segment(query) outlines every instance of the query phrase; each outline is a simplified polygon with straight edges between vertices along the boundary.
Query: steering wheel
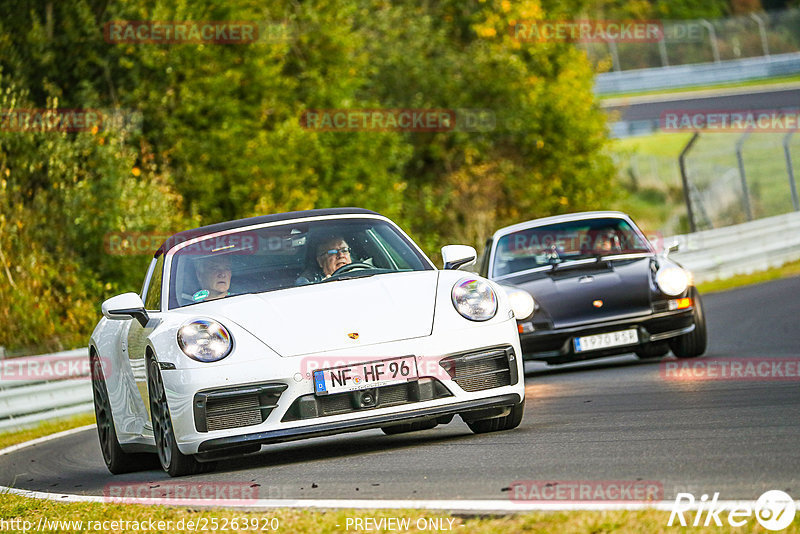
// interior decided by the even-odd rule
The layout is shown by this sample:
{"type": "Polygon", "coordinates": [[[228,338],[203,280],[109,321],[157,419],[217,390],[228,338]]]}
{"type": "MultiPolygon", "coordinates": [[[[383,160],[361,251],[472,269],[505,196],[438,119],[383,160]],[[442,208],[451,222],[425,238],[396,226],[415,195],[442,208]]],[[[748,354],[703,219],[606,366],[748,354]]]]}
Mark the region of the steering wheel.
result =
{"type": "Polygon", "coordinates": [[[332,277],[346,273],[354,270],[361,269],[374,269],[375,267],[366,263],[359,262],[355,262],[343,266],[331,273],[330,277],[332,277]]]}

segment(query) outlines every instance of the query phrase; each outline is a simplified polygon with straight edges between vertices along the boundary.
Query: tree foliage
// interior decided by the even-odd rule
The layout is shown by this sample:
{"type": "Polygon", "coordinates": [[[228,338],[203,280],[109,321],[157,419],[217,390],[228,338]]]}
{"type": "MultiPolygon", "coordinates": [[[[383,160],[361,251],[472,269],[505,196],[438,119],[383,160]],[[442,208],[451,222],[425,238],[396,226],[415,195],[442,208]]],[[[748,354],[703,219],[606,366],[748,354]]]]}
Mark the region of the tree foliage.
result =
{"type": "Polygon", "coordinates": [[[614,198],[613,168],[605,154],[605,119],[592,94],[592,71],[582,51],[566,43],[530,43],[514,40],[507,30],[511,21],[564,18],[587,7],[581,2],[543,4],[537,1],[465,0],[413,3],[372,0],[260,1],[6,0],[0,24],[1,108],[116,108],[141,113],[141,127],[90,132],[0,131],[0,325],[17,327],[0,329],[0,346],[55,348],[85,344],[103,299],[122,291],[139,291],[147,257],[110,255],[103,241],[112,232],[167,232],[229,219],[289,210],[350,205],[374,209],[398,221],[432,255],[448,241],[478,245],[499,226],[546,215],[603,207],[614,198]],[[486,110],[494,117],[494,127],[475,131],[417,132],[380,131],[330,132],[304,129],[299,118],[306,109],[353,109],[386,108],[486,110]],[[260,21],[284,32],[249,45],[107,43],[103,35],[103,25],[114,20],[260,21]]]}

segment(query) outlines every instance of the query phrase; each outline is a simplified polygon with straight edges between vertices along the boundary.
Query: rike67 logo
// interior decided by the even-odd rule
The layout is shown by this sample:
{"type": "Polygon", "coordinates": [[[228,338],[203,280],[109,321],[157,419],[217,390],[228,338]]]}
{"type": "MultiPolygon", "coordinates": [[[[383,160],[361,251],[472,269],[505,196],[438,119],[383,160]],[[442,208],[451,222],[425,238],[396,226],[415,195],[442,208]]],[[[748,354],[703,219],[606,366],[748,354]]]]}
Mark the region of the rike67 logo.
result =
{"type": "Polygon", "coordinates": [[[711,526],[723,527],[725,522],[732,527],[743,527],[751,517],[755,516],[756,521],[765,529],[772,531],[783,530],[791,524],[796,514],[796,504],[789,494],[779,490],[771,490],[762,494],[754,504],[736,502],[732,504],[718,502],[719,493],[714,493],[710,501],[707,494],[703,494],[698,503],[691,493],[678,493],[674,502],[667,526],[674,526],[676,518],[680,526],[706,527],[711,526]],[[690,521],[694,512],[694,520],[688,524],[686,515],[690,521]]]}

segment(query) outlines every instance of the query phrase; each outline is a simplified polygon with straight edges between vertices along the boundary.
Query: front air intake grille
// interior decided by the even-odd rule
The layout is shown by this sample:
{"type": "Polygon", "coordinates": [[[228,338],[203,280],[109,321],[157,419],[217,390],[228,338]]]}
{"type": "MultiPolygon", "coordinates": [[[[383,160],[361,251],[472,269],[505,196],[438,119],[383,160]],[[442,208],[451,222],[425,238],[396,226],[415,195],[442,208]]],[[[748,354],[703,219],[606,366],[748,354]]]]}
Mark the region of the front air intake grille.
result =
{"type": "Polygon", "coordinates": [[[423,378],[417,381],[369,389],[325,395],[310,394],[299,397],[288,409],[282,420],[284,422],[336,415],[419,402],[447,397],[452,395],[438,380],[431,378],[423,378]]]}
{"type": "Polygon", "coordinates": [[[512,346],[491,349],[452,356],[441,360],[440,364],[447,372],[455,383],[459,385],[464,391],[473,392],[516,384],[518,380],[517,367],[517,360],[512,346]]]}
{"type": "Polygon", "coordinates": [[[269,414],[276,406],[282,392],[287,388],[286,384],[275,383],[273,384],[259,384],[230,388],[202,391],[197,393],[194,398],[193,408],[196,429],[201,432],[220,430],[260,424],[265,421],[269,414]]]}
{"type": "Polygon", "coordinates": [[[260,408],[258,395],[246,395],[229,401],[214,399],[209,399],[206,406],[206,413],[207,427],[209,431],[259,424],[263,421],[260,408]]]}

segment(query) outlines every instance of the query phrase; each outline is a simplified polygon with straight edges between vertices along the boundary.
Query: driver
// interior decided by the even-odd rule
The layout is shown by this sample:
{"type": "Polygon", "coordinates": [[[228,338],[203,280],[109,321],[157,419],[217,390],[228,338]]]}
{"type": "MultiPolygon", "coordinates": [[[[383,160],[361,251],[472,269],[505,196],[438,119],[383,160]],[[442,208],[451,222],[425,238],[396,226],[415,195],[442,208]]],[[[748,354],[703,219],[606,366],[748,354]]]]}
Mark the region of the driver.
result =
{"type": "Polygon", "coordinates": [[[352,263],[350,252],[350,248],[346,241],[340,236],[336,236],[320,242],[316,249],[316,259],[323,273],[323,279],[330,277],[335,271],[344,266],[352,263]]]}

